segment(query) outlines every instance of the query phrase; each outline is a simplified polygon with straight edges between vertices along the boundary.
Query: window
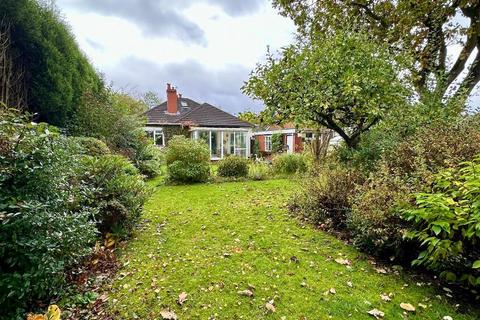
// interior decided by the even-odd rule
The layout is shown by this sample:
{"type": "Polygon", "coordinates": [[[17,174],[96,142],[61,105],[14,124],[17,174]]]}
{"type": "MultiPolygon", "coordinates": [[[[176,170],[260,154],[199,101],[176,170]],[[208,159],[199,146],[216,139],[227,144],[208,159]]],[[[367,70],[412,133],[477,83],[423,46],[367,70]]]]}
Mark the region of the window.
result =
{"type": "Polygon", "coordinates": [[[163,131],[157,130],[155,131],[154,132],[154,144],[161,147],[165,146],[164,135],[163,131]]]}
{"type": "Polygon", "coordinates": [[[216,159],[222,158],[231,155],[236,155],[242,157],[247,157],[248,153],[248,141],[246,132],[241,132],[217,130],[205,131],[207,130],[199,130],[192,132],[192,138],[205,141],[209,147],[211,158],[216,159]]]}
{"type": "Polygon", "coordinates": [[[265,151],[267,152],[271,152],[272,148],[272,136],[265,136],[265,151]]]}

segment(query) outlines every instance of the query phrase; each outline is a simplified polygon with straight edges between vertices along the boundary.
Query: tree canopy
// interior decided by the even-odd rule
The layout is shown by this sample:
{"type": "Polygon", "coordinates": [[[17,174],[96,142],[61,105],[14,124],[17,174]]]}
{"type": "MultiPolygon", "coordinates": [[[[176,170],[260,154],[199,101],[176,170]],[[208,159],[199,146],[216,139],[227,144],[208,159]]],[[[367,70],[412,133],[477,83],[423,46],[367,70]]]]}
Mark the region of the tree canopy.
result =
{"type": "Polygon", "coordinates": [[[480,2],[476,0],[433,0],[427,1],[391,0],[273,0],[274,5],[284,15],[292,18],[303,36],[314,37],[319,34],[332,33],[349,25],[369,30],[371,36],[387,44],[393,52],[408,54],[413,58],[409,68],[412,81],[420,98],[432,95],[442,100],[449,97],[466,98],[480,80],[480,2]],[[461,45],[461,50],[455,61],[448,61],[447,48],[452,44],[461,45]]]}
{"type": "Polygon", "coordinates": [[[68,120],[77,109],[85,92],[90,91],[94,92],[100,90],[103,86],[103,81],[94,69],[78,46],[71,32],[52,3],[34,0],[1,0],[0,5],[0,19],[4,26],[8,26],[10,40],[9,55],[13,61],[14,68],[22,70],[26,93],[28,110],[38,114],[38,120],[47,122],[64,128],[68,126],[68,120]]]}
{"type": "Polygon", "coordinates": [[[342,137],[350,148],[356,148],[360,140],[360,136],[381,120],[383,114],[394,106],[405,102],[407,91],[398,77],[397,63],[393,59],[387,49],[370,40],[368,36],[362,33],[348,32],[338,33],[305,43],[298,43],[282,49],[278,58],[269,52],[266,63],[258,65],[243,88],[244,92],[255,98],[263,100],[266,106],[264,113],[270,118],[279,122],[292,121],[298,124],[312,123],[332,129],[342,137]]]}

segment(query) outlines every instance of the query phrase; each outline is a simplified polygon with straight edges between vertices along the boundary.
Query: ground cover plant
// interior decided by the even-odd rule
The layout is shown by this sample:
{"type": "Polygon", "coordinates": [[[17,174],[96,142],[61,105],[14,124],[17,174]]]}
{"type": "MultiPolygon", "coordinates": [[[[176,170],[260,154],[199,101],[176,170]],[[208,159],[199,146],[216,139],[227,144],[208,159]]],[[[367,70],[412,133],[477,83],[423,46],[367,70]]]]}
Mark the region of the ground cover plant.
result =
{"type": "Polygon", "coordinates": [[[319,232],[309,225],[300,224],[288,214],[285,204],[296,184],[289,180],[258,181],[159,187],[146,207],[144,215],[146,223],[122,254],[120,260],[123,267],[119,272],[109,295],[109,311],[123,319],[155,319],[173,317],[180,319],[208,318],[223,319],[292,319],[304,318],[335,319],[372,319],[368,312],[383,312],[386,319],[441,319],[445,317],[456,319],[478,319],[480,312],[462,303],[455,308],[455,298],[449,298],[443,290],[436,290],[428,280],[408,275],[397,269],[379,265],[332,236],[319,232]]]}

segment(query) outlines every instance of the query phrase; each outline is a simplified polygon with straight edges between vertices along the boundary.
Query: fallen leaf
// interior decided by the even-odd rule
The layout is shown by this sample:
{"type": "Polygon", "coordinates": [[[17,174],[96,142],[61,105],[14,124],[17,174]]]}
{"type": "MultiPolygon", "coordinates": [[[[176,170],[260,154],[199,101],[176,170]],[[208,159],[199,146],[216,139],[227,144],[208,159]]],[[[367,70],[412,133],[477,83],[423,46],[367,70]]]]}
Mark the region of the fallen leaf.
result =
{"type": "Polygon", "coordinates": [[[383,301],[390,302],[392,300],[390,296],[386,294],[381,294],[380,296],[383,301]]]}
{"type": "Polygon", "coordinates": [[[427,305],[420,303],[418,303],[418,306],[424,309],[427,309],[427,305]]]}
{"type": "Polygon", "coordinates": [[[245,290],[236,292],[240,295],[245,296],[252,297],[254,294],[251,290],[247,289],[245,290]]]}
{"type": "Polygon", "coordinates": [[[386,269],[382,268],[375,268],[375,271],[380,274],[386,274],[388,273],[386,269]]]}
{"type": "Polygon", "coordinates": [[[265,306],[268,311],[273,313],[274,311],[275,313],[276,309],[274,305],[273,306],[274,301],[272,300],[268,302],[267,302],[265,306]]]}
{"type": "Polygon", "coordinates": [[[181,305],[187,300],[187,293],[183,292],[179,295],[177,302],[180,306],[181,305]]]}
{"type": "Polygon", "coordinates": [[[373,309],[369,311],[368,310],[368,314],[376,318],[377,319],[383,318],[384,316],[384,312],[381,311],[377,309],[373,309]]]}
{"type": "Polygon", "coordinates": [[[336,262],[342,265],[349,265],[347,266],[351,265],[351,263],[348,259],[338,258],[334,260],[336,261],[334,262],[336,262]]]}
{"type": "Polygon", "coordinates": [[[330,294],[336,294],[336,292],[335,288],[330,288],[329,291],[330,294]]]}
{"type": "Polygon", "coordinates": [[[177,320],[177,315],[172,311],[166,310],[164,310],[160,312],[162,319],[167,320],[177,320]]]}
{"type": "Polygon", "coordinates": [[[350,281],[349,281],[346,283],[348,287],[352,288],[353,287],[353,283],[350,281]]]}
{"type": "Polygon", "coordinates": [[[444,315],[443,320],[452,320],[454,319],[450,316],[445,316],[444,315]]]}
{"type": "Polygon", "coordinates": [[[416,309],[415,308],[412,304],[406,303],[401,303],[400,306],[402,309],[410,312],[415,312],[416,309]]]}

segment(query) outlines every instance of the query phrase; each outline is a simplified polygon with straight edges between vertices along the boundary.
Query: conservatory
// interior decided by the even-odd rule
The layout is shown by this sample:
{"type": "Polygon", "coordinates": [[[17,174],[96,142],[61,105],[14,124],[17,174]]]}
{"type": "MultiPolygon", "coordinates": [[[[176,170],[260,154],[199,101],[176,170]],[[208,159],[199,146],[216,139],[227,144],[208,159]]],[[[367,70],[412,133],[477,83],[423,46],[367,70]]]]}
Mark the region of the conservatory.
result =
{"type": "Polygon", "coordinates": [[[234,155],[245,158],[250,157],[250,130],[239,128],[214,128],[210,127],[208,128],[192,128],[192,138],[202,140],[206,142],[210,150],[211,160],[218,160],[230,155],[234,155]]]}

